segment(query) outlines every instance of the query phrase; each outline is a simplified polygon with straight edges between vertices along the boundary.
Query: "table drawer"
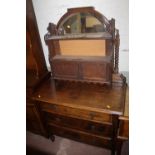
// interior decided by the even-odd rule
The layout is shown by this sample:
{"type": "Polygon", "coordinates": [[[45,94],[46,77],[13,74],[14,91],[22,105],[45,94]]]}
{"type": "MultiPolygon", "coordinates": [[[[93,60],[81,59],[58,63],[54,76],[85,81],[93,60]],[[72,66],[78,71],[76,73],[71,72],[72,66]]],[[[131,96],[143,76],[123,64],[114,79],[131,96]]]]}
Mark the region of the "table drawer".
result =
{"type": "Polygon", "coordinates": [[[53,134],[64,137],[68,138],[82,142],[89,144],[95,145],[98,146],[105,147],[109,149],[110,149],[112,145],[111,142],[112,142],[110,138],[104,138],[100,136],[98,136],[84,132],[77,130],[64,127],[56,125],[51,123],[49,126],[49,131],[50,129],[51,134],[53,134]]]}
{"type": "Polygon", "coordinates": [[[113,128],[112,124],[108,123],[110,124],[103,124],[97,123],[90,121],[88,121],[80,119],[69,117],[61,115],[48,113],[44,113],[45,118],[48,123],[52,122],[58,125],[63,126],[70,128],[74,128],[75,129],[80,130],[94,134],[96,134],[102,136],[108,137],[112,137],[112,126],[113,128]]]}
{"type": "Polygon", "coordinates": [[[104,123],[111,123],[112,121],[112,115],[111,115],[107,113],[103,113],[94,111],[86,110],[77,108],[67,107],[69,106],[58,105],[46,103],[41,103],[43,104],[39,104],[41,105],[41,109],[44,111],[49,112],[56,114],[58,114],[68,116],[77,118],[82,119],[94,121],[104,123]]]}

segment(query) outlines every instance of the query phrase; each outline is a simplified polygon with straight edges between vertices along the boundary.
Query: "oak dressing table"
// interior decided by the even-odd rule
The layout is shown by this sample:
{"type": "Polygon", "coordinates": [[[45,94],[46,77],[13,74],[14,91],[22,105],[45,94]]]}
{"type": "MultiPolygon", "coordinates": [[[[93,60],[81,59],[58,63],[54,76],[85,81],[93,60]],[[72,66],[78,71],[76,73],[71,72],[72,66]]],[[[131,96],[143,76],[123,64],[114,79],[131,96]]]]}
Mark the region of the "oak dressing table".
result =
{"type": "Polygon", "coordinates": [[[121,118],[124,114],[125,104],[126,82],[125,77],[118,73],[119,42],[119,31],[115,29],[115,20],[113,19],[109,20],[104,16],[98,12],[92,7],[85,7],[81,8],[74,8],[68,9],[67,13],[62,16],[57,25],[50,23],[47,29],[49,31],[45,36],[45,41],[49,50],[49,60],[51,67],[51,76],[48,80],[44,81],[40,87],[34,92],[33,99],[42,119],[43,124],[48,135],[53,141],[54,139],[53,135],[57,135],[69,138],[86,143],[103,147],[111,150],[111,154],[115,154],[117,147],[121,149],[121,144],[118,140],[121,129],[119,130],[120,123],[121,118]]]}
{"type": "Polygon", "coordinates": [[[47,29],[49,31],[45,36],[45,41],[48,47],[49,53],[49,60],[51,68],[51,76],[46,76],[46,77],[33,92],[31,99],[37,110],[40,122],[44,132],[43,136],[50,137],[53,142],[54,139],[54,135],[57,135],[90,144],[110,149],[112,155],[120,153],[121,147],[124,140],[122,135],[126,127],[126,123],[124,123],[126,92],[126,80],[124,76],[118,72],[119,44],[119,32],[115,27],[115,20],[113,19],[109,20],[104,16],[92,7],[83,7],[81,8],[74,8],[68,9],[66,13],[62,16],[57,25],[50,23],[47,29]]]}

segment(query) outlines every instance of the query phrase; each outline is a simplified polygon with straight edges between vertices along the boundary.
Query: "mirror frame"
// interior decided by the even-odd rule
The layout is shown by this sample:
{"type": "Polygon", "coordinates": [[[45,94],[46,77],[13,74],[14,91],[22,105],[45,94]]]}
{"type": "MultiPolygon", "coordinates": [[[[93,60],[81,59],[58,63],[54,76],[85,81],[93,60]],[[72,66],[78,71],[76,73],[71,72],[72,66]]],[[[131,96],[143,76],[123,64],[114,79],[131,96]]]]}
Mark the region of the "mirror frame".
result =
{"type": "Polygon", "coordinates": [[[94,7],[83,7],[79,8],[71,8],[66,11],[68,12],[64,14],[60,19],[57,24],[56,28],[59,32],[60,26],[62,26],[63,25],[65,21],[66,21],[70,18],[76,14],[81,13],[88,13],[92,15],[94,17],[101,22],[101,24],[106,26],[105,31],[111,33],[111,25],[109,20],[103,15],[94,9],[94,7]]]}

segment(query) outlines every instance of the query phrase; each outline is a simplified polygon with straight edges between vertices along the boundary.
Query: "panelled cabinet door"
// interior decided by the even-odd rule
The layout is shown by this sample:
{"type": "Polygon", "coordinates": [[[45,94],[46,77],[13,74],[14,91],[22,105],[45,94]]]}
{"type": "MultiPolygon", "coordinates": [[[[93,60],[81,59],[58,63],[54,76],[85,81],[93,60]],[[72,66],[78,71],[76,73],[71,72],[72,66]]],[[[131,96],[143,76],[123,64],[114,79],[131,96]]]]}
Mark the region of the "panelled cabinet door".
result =
{"type": "Polygon", "coordinates": [[[102,81],[106,82],[107,80],[107,83],[110,79],[111,74],[110,69],[110,65],[106,64],[108,63],[100,62],[84,62],[81,64],[82,72],[83,79],[87,80],[102,81]]]}
{"type": "Polygon", "coordinates": [[[80,80],[91,81],[97,81],[110,83],[108,82],[111,81],[112,72],[110,66],[110,64],[102,62],[84,61],[76,60],[78,61],[67,61],[57,60],[53,60],[53,72],[54,78],[59,79],[63,78],[70,79],[80,80]]]}
{"type": "Polygon", "coordinates": [[[77,78],[78,74],[78,63],[71,61],[64,61],[56,60],[54,61],[53,62],[53,73],[56,79],[57,78],[64,78],[62,77],[67,78],[73,78],[73,79],[77,78]]]}

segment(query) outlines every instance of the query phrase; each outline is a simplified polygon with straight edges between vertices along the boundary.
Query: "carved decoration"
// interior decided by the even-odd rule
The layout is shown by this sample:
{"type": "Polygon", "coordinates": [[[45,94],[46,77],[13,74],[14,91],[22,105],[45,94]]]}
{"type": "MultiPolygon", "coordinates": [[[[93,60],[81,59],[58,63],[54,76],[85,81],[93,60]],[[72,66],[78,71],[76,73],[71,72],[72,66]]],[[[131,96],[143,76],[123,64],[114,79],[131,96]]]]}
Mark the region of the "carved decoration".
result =
{"type": "Polygon", "coordinates": [[[49,33],[49,34],[53,35],[57,35],[57,29],[55,24],[51,23],[50,22],[47,28],[47,29],[49,33]]]}
{"type": "MultiPolygon", "coordinates": [[[[115,37],[115,19],[112,18],[109,22],[110,22],[110,32],[112,35],[113,42],[112,47],[112,52],[113,50],[114,51],[115,37]]],[[[114,70],[115,65],[115,61],[114,52],[112,53],[112,57],[113,69],[114,70]]]]}
{"type": "Polygon", "coordinates": [[[118,64],[119,66],[119,51],[120,41],[119,30],[116,30],[115,44],[115,63],[114,72],[117,73],[118,73],[119,69],[118,64]]]}

